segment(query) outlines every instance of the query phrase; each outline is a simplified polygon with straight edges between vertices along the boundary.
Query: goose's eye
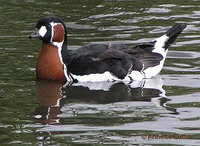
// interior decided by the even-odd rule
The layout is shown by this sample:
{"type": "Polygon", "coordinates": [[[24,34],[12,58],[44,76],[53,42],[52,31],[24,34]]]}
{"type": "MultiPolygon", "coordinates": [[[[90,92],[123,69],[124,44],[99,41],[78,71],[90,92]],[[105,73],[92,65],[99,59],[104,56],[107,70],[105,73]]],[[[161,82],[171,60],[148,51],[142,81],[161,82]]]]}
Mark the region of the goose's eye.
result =
{"type": "Polygon", "coordinates": [[[51,28],[51,27],[50,23],[47,27],[47,28],[51,28]]]}

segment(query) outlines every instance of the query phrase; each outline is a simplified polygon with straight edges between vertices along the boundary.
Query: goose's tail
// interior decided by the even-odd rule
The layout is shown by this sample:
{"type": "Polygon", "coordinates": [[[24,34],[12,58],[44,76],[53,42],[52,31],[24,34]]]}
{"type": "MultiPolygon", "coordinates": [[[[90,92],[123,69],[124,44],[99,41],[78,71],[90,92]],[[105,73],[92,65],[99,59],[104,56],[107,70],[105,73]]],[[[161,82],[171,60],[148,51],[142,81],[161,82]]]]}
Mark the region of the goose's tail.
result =
{"type": "Polygon", "coordinates": [[[162,57],[165,57],[165,53],[167,52],[165,52],[176,39],[180,34],[186,27],[186,25],[184,24],[176,24],[168,30],[165,34],[155,40],[155,50],[154,48],[153,52],[158,53],[162,55],[164,56],[162,57]]]}
{"type": "Polygon", "coordinates": [[[186,25],[184,24],[175,24],[174,26],[169,29],[166,33],[166,34],[169,38],[166,42],[164,48],[167,49],[176,39],[180,34],[186,27],[186,25]]]}
{"type": "Polygon", "coordinates": [[[153,66],[148,68],[144,70],[145,78],[151,78],[153,76],[157,75],[161,70],[164,64],[165,59],[167,54],[168,49],[170,46],[176,39],[184,29],[187,26],[184,24],[176,24],[168,30],[165,34],[158,38],[154,41],[154,47],[152,51],[152,53],[160,54],[162,57],[161,61],[158,64],[160,65],[153,66]]]}

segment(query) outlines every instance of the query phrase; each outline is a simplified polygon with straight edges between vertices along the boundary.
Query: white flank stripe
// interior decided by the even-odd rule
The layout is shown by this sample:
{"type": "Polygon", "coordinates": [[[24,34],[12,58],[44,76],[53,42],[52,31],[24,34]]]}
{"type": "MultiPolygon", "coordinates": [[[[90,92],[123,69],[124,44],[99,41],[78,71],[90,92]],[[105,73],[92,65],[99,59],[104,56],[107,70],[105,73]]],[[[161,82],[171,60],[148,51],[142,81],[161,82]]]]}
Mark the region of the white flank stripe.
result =
{"type": "Polygon", "coordinates": [[[133,79],[132,80],[138,81],[136,80],[141,80],[145,77],[144,76],[141,72],[137,71],[133,71],[129,74],[131,75],[127,75],[129,76],[133,79]]]}
{"type": "Polygon", "coordinates": [[[82,75],[83,76],[79,75],[72,75],[73,77],[74,78],[78,80],[80,82],[96,82],[111,81],[111,82],[114,81],[119,81],[130,82],[134,80],[137,81],[137,80],[141,80],[145,77],[144,76],[141,72],[137,71],[133,71],[129,74],[123,79],[120,79],[110,73],[110,72],[107,71],[101,74],[97,73],[96,74],[82,75]]]}
{"type": "MultiPolygon", "coordinates": [[[[113,85],[119,83],[117,82],[110,82],[104,81],[102,82],[79,82],[75,84],[72,85],[75,86],[81,86],[89,88],[91,90],[98,90],[109,91],[112,86],[113,85]]],[[[121,82],[120,80],[119,82],[121,82]]]]}
{"type": "Polygon", "coordinates": [[[107,71],[102,74],[96,73],[96,74],[82,75],[84,76],[78,75],[71,75],[80,82],[88,82],[86,81],[95,82],[110,81],[112,81],[121,80],[111,74],[111,73],[107,71]]]}

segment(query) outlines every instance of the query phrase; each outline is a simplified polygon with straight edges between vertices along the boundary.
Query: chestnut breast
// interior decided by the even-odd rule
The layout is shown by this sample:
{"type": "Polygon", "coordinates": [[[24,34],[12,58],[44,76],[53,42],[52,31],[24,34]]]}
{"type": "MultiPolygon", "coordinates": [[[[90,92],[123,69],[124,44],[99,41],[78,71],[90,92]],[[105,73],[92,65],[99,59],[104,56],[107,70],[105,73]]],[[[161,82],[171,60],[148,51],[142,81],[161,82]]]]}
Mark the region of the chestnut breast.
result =
{"type": "Polygon", "coordinates": [[[58,48],[50,44],[43,44],[41,49],[37,64],[36,71],[37,78],[44,79],[52,80],[56,81],[60,81],[65,82],[66,80],[64,73],[63,67],[58,54],[58,48]]]}

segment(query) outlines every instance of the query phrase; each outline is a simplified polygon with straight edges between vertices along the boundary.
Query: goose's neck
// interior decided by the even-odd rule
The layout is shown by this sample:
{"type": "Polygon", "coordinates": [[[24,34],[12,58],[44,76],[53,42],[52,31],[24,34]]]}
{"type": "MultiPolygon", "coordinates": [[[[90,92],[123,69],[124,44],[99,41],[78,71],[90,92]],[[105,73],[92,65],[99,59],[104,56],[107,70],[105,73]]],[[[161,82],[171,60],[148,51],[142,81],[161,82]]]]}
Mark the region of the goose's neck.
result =
{"type": "Polygon", "coordinates": [[[65,82],[66,80],[63,67],[62,55],[60,54],[59,49],[58,47],[51,44],[46,44],[45,42],[42,46],[38,60],[36,70],[36,74],[38,78],[52,80],[57,81],[61,81],[65,82]]]}
{"type": "Polygon", "coordinates": [[[67,81],[69,82],[73,82],[74,79],[73,78],[71,74],[68,70],[67,67],[68,62],[69,64],[69,55],[67,47],[67,45],[66,41],[64,41],[60,43],[54,43],[52,44],[58,48],[57,51],[58,49],[58,55],[60,59],[61,64],[62,62],[63,70],[64,74],[67,81]]]}

